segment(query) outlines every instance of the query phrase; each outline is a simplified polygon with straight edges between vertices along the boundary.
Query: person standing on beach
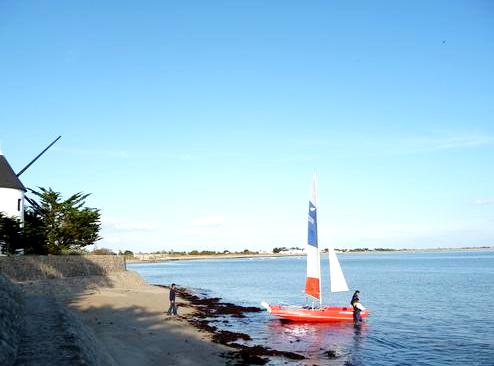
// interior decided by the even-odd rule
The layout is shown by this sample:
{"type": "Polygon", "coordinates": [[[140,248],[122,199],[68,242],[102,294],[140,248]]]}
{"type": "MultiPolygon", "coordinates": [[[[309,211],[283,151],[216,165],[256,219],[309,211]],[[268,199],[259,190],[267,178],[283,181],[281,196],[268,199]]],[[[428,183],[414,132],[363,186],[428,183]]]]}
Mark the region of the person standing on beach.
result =
{"type": "Polygon", "coordinates": [[[176,296],[176,287],[175,283],[172,283],[170,289],[169,293],[169,297],[170,305],[167,313],[170,315],[173,313],[173,315],[177,315],[176,296]]]}

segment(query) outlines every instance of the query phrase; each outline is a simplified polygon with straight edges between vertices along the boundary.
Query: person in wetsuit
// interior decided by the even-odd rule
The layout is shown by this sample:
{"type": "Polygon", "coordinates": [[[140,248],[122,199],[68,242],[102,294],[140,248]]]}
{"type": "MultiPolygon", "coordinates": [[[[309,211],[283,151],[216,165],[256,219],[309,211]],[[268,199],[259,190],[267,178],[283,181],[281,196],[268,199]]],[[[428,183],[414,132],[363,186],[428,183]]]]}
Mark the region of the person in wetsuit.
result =
{"type": "Polygon", "coordinates": [[[361,311],[365,309],[359,301],[357,300],[358,301],[354,302],[353,311],[354,324],[358,324],[362,321],[361,314],[360,316],[361,311]]]}
{"type": "Polygon", "coordinates": [[[351,300],[351,304],[353,308],[353,319],[356,324],[362,321],[362,319],[360,315],[362,305],[361,307],[359,296],[359,290],[356,290],[353,295],[351,300]]]}

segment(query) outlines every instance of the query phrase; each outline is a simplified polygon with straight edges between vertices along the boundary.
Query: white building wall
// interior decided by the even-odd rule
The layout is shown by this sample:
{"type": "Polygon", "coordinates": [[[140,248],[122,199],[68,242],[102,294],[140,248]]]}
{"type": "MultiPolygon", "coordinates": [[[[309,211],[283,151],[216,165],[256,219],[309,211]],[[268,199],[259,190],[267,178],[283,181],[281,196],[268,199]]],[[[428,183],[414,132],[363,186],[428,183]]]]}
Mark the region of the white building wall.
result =
{"type": "Polygon", "coordinates": [[[24,218],[24,191],[10,188],[0,188],[0,212],[7,216],[15,216],[23,222],[24,218]]]}

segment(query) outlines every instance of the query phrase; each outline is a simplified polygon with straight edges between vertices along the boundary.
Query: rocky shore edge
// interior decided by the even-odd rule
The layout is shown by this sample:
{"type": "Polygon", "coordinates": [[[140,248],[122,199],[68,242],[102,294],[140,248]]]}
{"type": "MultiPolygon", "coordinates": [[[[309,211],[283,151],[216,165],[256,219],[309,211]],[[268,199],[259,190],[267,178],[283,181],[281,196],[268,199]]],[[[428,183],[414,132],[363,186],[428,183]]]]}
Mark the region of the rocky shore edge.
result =
{"type": "MultiPolygon", "coordinates": [[[[230,322],[224,317],[229,316],[233,318],[245,318],[247,313],[259,312],[264,311],[258,307],[247,307],[221,301],[222,299],[218,297],[197,296],[190,289],[179,287],[177,290],[179,297],[187,301],[187,303],[182,302],[178,303],[179,307],[192,307],[194,310],[191,316],[182,318],[201,331],[209,333],[213,342],[227,346],[236,350],[224,355],[225,357],[236,361],[236,365],[263,365],[269,362],[269,357],[282,357],[291,360],[304,360],[305,356],[292,352],[275,350],[261,345],[248,346],[237,342],[240,341],[249,341],[253,339],[248,334],[240,332],[233,332],[219,328],[211,323],[220,320],[224,323],[230,322]]],[[[155,284],[156,286],[168,289],[170,286],[155,284]]]]}

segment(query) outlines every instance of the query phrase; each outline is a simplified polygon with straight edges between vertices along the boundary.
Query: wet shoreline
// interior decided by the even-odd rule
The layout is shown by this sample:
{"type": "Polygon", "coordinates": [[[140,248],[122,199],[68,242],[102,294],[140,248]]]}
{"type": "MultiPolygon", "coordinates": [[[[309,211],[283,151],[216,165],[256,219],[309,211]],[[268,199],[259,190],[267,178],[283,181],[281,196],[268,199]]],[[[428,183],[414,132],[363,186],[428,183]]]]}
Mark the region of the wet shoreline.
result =
{"type": "MultiPolygon", "coordinates": [[[[276,350],[260,345],[249,346],[238,342],[252,340],[251,336],[245,333],[223,330],[211,324],[220,321],[223,323],[228,323],[233,319],[245,318],[247,313],[251,313],[265,311],[258,307],[247,307],[220,301],[223,299],[216,297],[199,296],[192,293],[189,289],[183,288],[177,288],[177,295],[189,303],[177,302],[178,307],[192,307],[194,310],[192,316],[182,318],[201,331],[209,333],[213,342],[228,346],[236,350],[224,355],[224,357],[236,361],[238,365],[263,365],[270,361],[269,357],[282,357],[291,360],[302,360],[306,358],[302,355],[294,352],[280,351],[276,350]]],[[[169,286],[156,284],[154,285],[160,287],[169,289],[169,286]]]]}

